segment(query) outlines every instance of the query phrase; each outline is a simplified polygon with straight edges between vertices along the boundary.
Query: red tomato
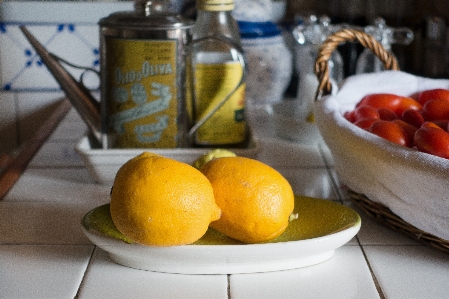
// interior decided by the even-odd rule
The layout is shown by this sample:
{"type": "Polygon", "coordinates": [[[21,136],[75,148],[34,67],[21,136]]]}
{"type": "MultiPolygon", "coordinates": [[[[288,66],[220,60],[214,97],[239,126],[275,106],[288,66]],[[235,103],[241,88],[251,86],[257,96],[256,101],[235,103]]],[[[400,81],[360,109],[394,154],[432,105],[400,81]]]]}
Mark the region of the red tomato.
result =
{"type": "Polygon", "coordinates": [[[356,106],[356,107],[363,106],[370,106],[376,108],[386,108],[390,109],[394,111],[399,105],[402,97],[394,94],[380,93],[376,94],[371,94],[364,96],[361,100],[356,106]]]}
{"type": "Polygon", "coordinates": [[[379,119],[379,115],[378,111],[374,108],[369,106],[359,106],[361,107],[357,107],[354,111],[354,115],[355,121],[361,120],[364,119],[379,119]]]}
{"type": "Polygon", "coordinates": [[[439,128],[425,127],[421,127],[415,132],[414,142],[418,150],[427,153],[440,157],[444,158],[449,159],[449,133],[439,128]]]}
{"type": "Polygon", "coordinates": [[[429,89],[431,90],[426,90],[418,93],[416,97],[417,97],[417,101],[422,105],[423,105],[428,101],[434,99],[441,99],[449,101],[449,90],[447,89],[429,89]]]}
{"type": "Polygon", "coordinates": [[[368,131],[371,126],[374,122],[378,120],[378,118],[364,118],[359,120],[354,123],[355,125],[363,129],[368,131]]]}
{"type": "Polygon", "coordinates": [[[449,124],[449,120],[437,120],[433,121],[434,124],[444,130],[447,131],[448,126],[449,124]]]}
{"type": "Polygon", "coordinates": [[[418,129],[418,127],[412,125],[402,120],[397,119],[397,120],[392,121],[397,124],[404,130],[407,135],[408,140],[407,144],[409,144],[406,146],[412,147],[414,142],[413,142],[415,134],[418,129]]]}
{"type": "Polygon", "coordinates": [[[405,110],[416,110],[418,111],[422,109],[422,105],[411,97],[402,97],[399,105],[395,111],[394,109],[394,111],[398,117],[401,117],[405,110]]]}
{"type": "Polygon", "coordinates": [[[426,102],[423,107],[422,114],[425,120],[431,120],[429,121],[438,120],[449,120],[449,100],[439,99],[431,99],[426,102]]]}
{"type": "Polygon", "coordinates": [[[398,117],[391,109],[385,108],[380,108],[377,110],[379,115],[380,119],[385,120],[391,121],[397,119],[398,119],[398,117]]]}
{"type": "Polygon", "coordinates": [[[419,128],[424,122],[424,118],[421,113],[420,111],[412,109],[408,109],[404,111],[401,117],[402,120],[406,122],[419,128]]]}
{"type": "Polygon", "coordinates": [[[431,128],[442,129],[441,127],[434,122],[429,121],[425,121],[421,126],[422,127],[431,128]]]}
{"type": "Polygon", "coordinates": [[[400,145],[409,147],[411,145],[411,141],[408,136],[404,129],[399,125],[394,122],[382,120],[378,120],[373,123],[369,129],[369,133],[370,132],[378,136],[395,143],[400,145]]]}
{"type": "Polygon", "coordinates": [[[353,123],[355,122],[354,111],[354,110],[352,111],[348,111],[343,114],[343,117],[349,121],[349,122],[353,123]]]}
{"type": "Polygon", "coordinates": [[[372,94],[364,96],[360,102],[358,103],[356,107],[363,106],[370,106],[376,108],[386,108],[392,110],[399,118],[405,110],[410,109],[420,110],[422,107],[422,105],[412,98],[408,97],[401,96],[393,94],[383,93],[379,93],[377,94],[372,94]]]}

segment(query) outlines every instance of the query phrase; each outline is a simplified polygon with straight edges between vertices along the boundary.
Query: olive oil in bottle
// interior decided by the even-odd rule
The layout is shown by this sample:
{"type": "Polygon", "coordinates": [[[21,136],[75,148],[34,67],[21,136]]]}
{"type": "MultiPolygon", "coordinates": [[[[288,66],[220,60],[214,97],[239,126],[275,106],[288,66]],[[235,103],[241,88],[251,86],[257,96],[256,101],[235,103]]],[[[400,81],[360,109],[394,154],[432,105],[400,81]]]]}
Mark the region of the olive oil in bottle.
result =
{"type": "Polygon", "coordinates": [[[229,146],[243,144],[247,137],[247,127],[244,110],[245,104],[244,65],[241,48],[239,28],[231,13],[234,7],[234,0],[197,0],[197,18],[193,30],[190,63],[191,89],[191,119],[194,124],[193,143],[198,146],[229,146]]]}

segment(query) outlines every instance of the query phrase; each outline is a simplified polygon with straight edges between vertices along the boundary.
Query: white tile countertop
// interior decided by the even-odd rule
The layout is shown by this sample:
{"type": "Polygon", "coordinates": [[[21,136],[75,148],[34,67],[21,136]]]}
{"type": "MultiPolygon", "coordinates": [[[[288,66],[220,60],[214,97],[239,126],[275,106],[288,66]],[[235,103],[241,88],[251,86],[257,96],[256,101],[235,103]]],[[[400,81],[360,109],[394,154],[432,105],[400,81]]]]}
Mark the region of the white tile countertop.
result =
{"type": "Polygon", "coordinates": [[[331,259],[320,264],[299,269],[264,273],[223,275],[188,275],[161,273],[132,269],[114,263],[106,252],[92,244],[82,233],[80,219],[87,211],[109,201],[110,186],[95,184],[81,159],[75,151],[75,146],[86,130],[76,112],[72,109],[58,128],[33,159],[26,170],[0,204],[0,298],[78,298],[82,299],[89,298],[212,298],[216,299],[279,298],[362,298],[366,299],[377,298],[399,299],[406,298],[449,298],[449,254],[431,248],[376,223],[351,204],[343,189],[339,185],[329,154],[324,146],[305,146],[275,138],[269,122],[264,115],[259,115],[252,123],[256,135],[260,140],[261,150],[257,158],[279,170],[290,182],[296,194],[328,199],[348,205],[358,211],[362,219],[362,227],[357,236],[336,251],[331,259]]]}

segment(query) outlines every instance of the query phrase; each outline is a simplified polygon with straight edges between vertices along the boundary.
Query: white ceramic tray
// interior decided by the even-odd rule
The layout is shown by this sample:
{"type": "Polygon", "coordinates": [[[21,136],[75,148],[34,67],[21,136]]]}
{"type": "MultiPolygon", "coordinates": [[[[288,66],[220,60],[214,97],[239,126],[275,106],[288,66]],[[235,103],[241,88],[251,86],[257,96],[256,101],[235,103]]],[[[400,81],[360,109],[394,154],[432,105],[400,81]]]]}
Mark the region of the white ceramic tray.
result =
{"type": "Polygon", "coordinates": [[[269,243],[257,244],[243,244],[210,229],[200,240],[191,245],[164,247],[153,247],[126,243],[119,238],[120,234],[116,229],[110,217],[108,205],[98,207],[85,215],[82,222],[85,235],[95,244],[109,253],[112,260],[119,264],[137,269],[161,272],[189,274],[224,274],[266,272],[299,268],[313,265],[329,260],[334,254],[335,250],[343,245],[353,238],[360,229],[361,223],[359,215],[348,207],[327,200],[296,196],[295,213],[299,213],[299,218],[290,223],[286,231],[279,237],[269,243]],[[109,228],[114,227],[114,234],[102,232],[94,227],[100,217],[102,222],[108,222],[109,228]]]}
{"type": "MultiPolygon", "coordinates": [[[[140,149],[101,149],[92,147],[88,137],[84,136],[79,142],[76,147],[76,151],[80,154],[89,172],[97,183],[106,184],[112,184],[118,169],[128,160],[140,154],[144,151],[150,151],[157,154],[183,162],[190,164],[202,155],[210,151],[210,148],[183,148],[161,149],[154,148],[140,149]]],[[[248,147],[244,148],[229,148],[239,156],[255,158],[260,149],[259,144],[256,139],[252,138],[249,143],[248,147]]]]}

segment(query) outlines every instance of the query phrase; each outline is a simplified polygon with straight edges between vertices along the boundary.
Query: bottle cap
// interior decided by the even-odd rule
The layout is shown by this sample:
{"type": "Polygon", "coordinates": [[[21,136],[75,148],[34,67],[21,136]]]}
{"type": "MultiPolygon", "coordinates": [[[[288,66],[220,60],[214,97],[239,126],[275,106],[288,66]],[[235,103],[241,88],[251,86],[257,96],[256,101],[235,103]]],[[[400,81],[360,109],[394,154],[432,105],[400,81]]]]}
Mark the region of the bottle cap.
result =
{"type": "Polygon", "coordinates": [[[234,8],[234,0],[197,0],[197,5],[196,5],[198,10],[217,11],[226,11],[233,10],[234,8]]]}

